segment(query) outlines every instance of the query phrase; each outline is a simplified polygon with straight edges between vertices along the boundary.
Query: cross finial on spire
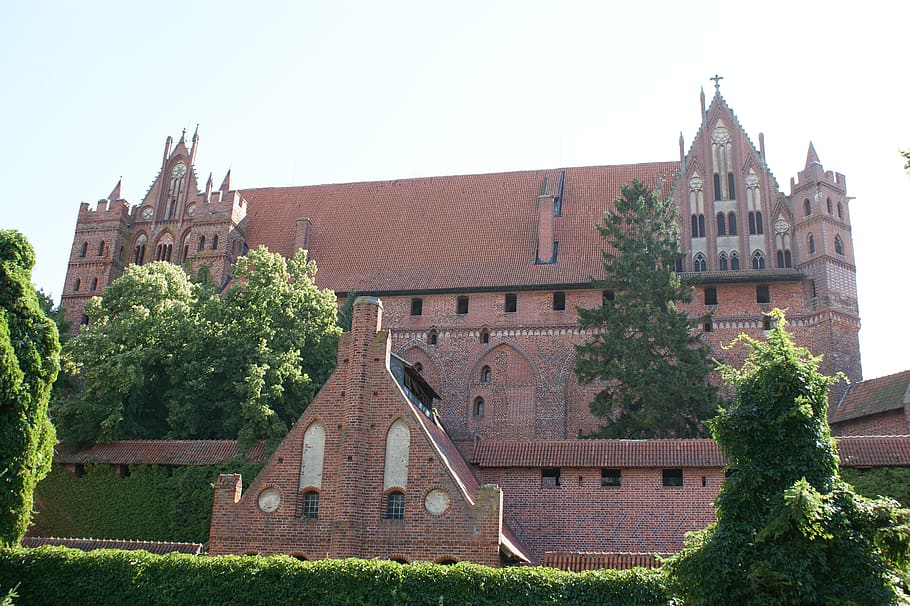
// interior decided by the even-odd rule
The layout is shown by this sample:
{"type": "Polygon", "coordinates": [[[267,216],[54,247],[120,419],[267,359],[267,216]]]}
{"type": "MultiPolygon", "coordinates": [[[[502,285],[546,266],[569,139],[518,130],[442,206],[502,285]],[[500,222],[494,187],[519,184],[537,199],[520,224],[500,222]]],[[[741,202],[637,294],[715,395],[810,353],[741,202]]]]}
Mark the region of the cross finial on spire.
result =
{"type": "Polygon", "coordinates": [[[714,81],[715,85],[715,89],[719,92],[719,81],[723,79],[723,77],[716,74],[714,75],[716,76],[709,78],[714,81]]]}

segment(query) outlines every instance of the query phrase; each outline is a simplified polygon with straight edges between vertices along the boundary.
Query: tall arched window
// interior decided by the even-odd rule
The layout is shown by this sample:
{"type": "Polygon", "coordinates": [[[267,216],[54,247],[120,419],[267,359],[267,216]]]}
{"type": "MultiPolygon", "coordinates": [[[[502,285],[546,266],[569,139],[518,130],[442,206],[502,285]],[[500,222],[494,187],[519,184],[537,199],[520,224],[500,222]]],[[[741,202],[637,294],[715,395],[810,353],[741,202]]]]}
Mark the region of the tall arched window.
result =
{"type": "Polygon", "coordinates": [[[727,218],[729,235],[733,236],[737,235],[737,227],[736,216],[735,212],[729,212],[727,218]]]}
{"type": "Polygon", "coordinates": [[[80,290],[81,284],[81,279],[77,277],[74,281],[73,287],[73,291],[76,292],[80,290]]]}
{"type": "Polygon", "coordinates": [[[730,255],[730,269],[735,271],[740,269],[740,265],[737,251],[733,251],[730,255]]]}
{"type": "Polygon", "coordinates": [[[325,445],[326,440],[325,427],[318,421],[313,421],[304,433],[299,482],[299,490],[315,489],[320,490],[323,473],[325,445]]]}
{"type": "Polygon", "coordinates": [[[761,250],[756,250],[752,256],[752,263],[753,269],[765,269],[765,258],[761,250]]]}
{"type": "Polygon", "coordinates": [[[839,255],[844,255],[844,250],[843,242],[839,235],[836,235],[834,241],[835,253],[839,255]]]}
{"type": "Polygon", "coordinates": [[[718,212],[716,217],[717,227],[717,236],[726,236],[726,222],[724,214],[722,212],[718,212]]]}
{"type": "Polygon", "coordinates": [[[97,290],[98,282],[98,278],[94,277],[91,284],[91,291],[93,291],[93,292],[97,290]]]}
{"type": "Polygon", "coordinates": [[[387,431],[384,465],[384,476],[383,489],[388,490],[392,489],[407,490],[410,440],[410,432],[407,426],[401,419],[397,419],[387,431]]]}
{"type": "Polygon", "coordinates": [[[201,234],[199,238],[197,250],[200,251],[204,250],[205,246],[205,236],[201,234]]]}
{"type": "Polygon", "coordinates": [[[699,252],[695,255],[694,260],[694,270],[697,272],[702,272],[706,271],[706,260],[703,254],[699,252]]]}
{"type": "Polygon", "coordinates": [[[100,241],[98,246],[97,255],[98,256],[103,256],[105,251],[105,243],[104,241],[100,241]]]}
{"type": "Polygon", "coordinates": [[[777,258],[777,267],[781,268],[785,267],[784,264],[784,258],[783,251],[779,250],[778,250],[776,254],[777,258]]]}
{"type": "Polygon", "coordinates": [[[480,342],[484,344],[489,343],[489,340],[490,334],[488,329],[485,328],[481,330],[480,337],[480,342]]]}
{"type": "Polygon", "coordinates": [[[811,203],[809,199],[810,198],[805,198],[804,201],[804,208],[805,216],[809,217],[812,213],[811,203]]]}
{"type": "Polygon", "coordinates": [[[827,213],[829,214],[833,214],[833,206],[832,201],[830,197],[826,199],[827,209],[827,213]]]}
{"type": "Polygon", "coordinates": [[[728,182],[728,193],[729,199],[734,200],[736,199],[735,192],[735,187],[734,176],[732,172],[728,172],[727,176],[728,182]]]}
{"type": "Polygon", "coordinates": [[[485,412],[485,403],[483,397],[477,397],[473,403],[473,416],[478,417],[483,417],[485,412]]]}
{"type": "Polygon", "coordinates": [[[437,345],[438,337],[438,332],[434,329],[429,331],[427,341],[429,345],[437,345]]]}
{"type": "Polygon", "coordinates": [[[723,271],[728,270],[729,266],[728,265],[728,258],[726,252],[720,252],[719,259],[718,263],[719,269],[723,271]]]}
{"type": "Polygon", "coordinates": [[[404,520],[404,493],[396,490],[391,492],[386,495],[386,504],[385,519],[390,520],[404,520]]]}
{"type": "Polygon", "coordinates": [[[716,173],[713,175],[714,181],[714,197],[715,201],[722,200],[721,182],[720,175],[716,173]]]}
{"type": "Polygon", "coordinates": [[[814,254],[815,252],[815,242],[813,234],[809,234],[807,240],[808,244],[809,254],[814,254]]]}
{"type": "Polygon", "coordinates": [[[704,215],[699,214],[698,219],[699,237],[705,237],[705,219],[704,215]]]}
{"type": "Polygon", "coordinates": [[[217,250],[218,244],[218,236],[217,234],[213,236],[212,241],[211,249],[214,250],[212,251],[217,250]]]}
{"type": "Polygon", "coordinates": [[[481,371],[480,376],[480,382],[486,383],[490,381],[491,377],[491,370],[489,366],[484,366],[481,371]]]}
{"type": "Polygon", "coordinates": [[[82,243],[79,256],[82,258],[86,257],[88,244],[87,242],[82,243]]]}
{"type": "Polygon", "coordinates": [[[839,219],[843,220],[844,218],[843,210],[843,206],[841,202],[838,202],[837,207],[837,214],[839,219]]]}

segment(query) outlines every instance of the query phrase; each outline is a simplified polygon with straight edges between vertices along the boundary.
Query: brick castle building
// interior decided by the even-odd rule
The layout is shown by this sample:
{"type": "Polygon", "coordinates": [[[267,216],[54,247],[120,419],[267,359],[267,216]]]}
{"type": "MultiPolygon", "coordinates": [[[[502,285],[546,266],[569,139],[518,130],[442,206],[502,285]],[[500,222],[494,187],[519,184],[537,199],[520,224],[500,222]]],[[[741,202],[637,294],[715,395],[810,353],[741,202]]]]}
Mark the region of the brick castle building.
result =
{"type": "Polygon", "coordinates": [[[352,292],[382,299],[358,306],[377,308],[339,349],[339,369],[286,439],[249,492],[240,497],[240,478],[223,476],[217,487],[211,549],[220,552],[292,552],[293,545],[270,534],[269,524],[280,527],[305,557],[356,555],[425,559],[545,561],[547,553],[677,551],[684,533],[712,520],[711,504],[724,474],[711,441],[590,442],[575,439],[599,426],[587,407],[598,387],[578,385],[573,376],[574,346],[587,337],[576,325],[575,307],[593,307],[612,294],[591,288],[591,280],[602,275],[601,240],[595,228],[624,184],[636,179],[673,197],[678,207],[684,260],[678,271],[696,288],[689,314],[710,317],[700,328],[717,356],[737,364],[746,352],[720,348],[742,332],[761,338],[771,308],[784,307],[797,342],[824,356],[823,372],[843,371],[854,382],[862,380],[858,340],[859,320],[849,206],[844,175],[825,170],[810,142],[806,162],[784,195],[766,163],[763,135],[755,147],[717,88],[709,104],[701,94],[700,127],[687,150],[681,136],[679,161],[328,185],[232,190],[229,173],[216,191],[211,175],[202,189],[193,168],[200,137],[167,139],[158,175],[142,201],[131,207],[121,196],[120,184],[93,208],[81,205],[62,301],[70,319],[80,322],[84,302],[116,278],[127,264],[163,260],[209,270],[216,281],[228,281],[231,262],[247,249],[263,245],[288,257],[303,248],[318,266],[317,284],[344,296],[352,292]],[[420,533],[389,522],[390,498],[405,511],[429,517],[420,533]],[[471,556],[428,538],[431,528],[446,536],[471,537],[471,556]],[[364,347],[370,360],[347,387],[342,379],[364,347]],[[321,472],[307,473],[312,441],[322,444],[321,472]],[[304,519],[313,498],[318,500],[318,521],[287,530],[304,519]],[[388,471],[389,456],[405,457],[404,470],[388,471]],[[415,405],[405,382],[431,400],[415,405]],[[337,494],[325,492],[332,476],[337,494]]]}

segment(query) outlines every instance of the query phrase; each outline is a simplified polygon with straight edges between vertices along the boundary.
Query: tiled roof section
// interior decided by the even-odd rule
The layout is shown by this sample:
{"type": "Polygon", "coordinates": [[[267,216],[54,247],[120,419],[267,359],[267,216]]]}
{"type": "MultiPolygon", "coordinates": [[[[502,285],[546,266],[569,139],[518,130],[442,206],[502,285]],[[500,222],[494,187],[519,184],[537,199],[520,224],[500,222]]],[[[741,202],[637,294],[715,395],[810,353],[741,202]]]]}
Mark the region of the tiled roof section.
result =
{"type": "Polygon", "coordinates": [[[843,436],[837,438],[837,448],[841,466],[850,467],[910,466],[910,436],[843,436]]]}
{"type": "Polygon", "coordinates": [[[481,467],[721,467],[725,465],[725,460],[717,444],[711,439],[683,439],[677,440],[578,440],[517,442],[495,441],[481,441],[476,445],[471,462],[481,467]]]}
{"type": "MultiPolygon", "coordinates": [[[[55,449],[55,464],[80,464],[89,463],[134,465],[139,464],[171,465],[176,466],[209,465],[227,462],[233,459],[237,452],[237,442],[233,440],[130,440],[124,441],[97,443],[82,451],[73,452],[64,445],[58,445],[55,449]]],[[[246,459],[252,462],[262,462],[265,457],[265,444],[260,443],[249,450],[246,459]]]]}
{"type": "Polygon", "coordinates": [[[838,406],[829,412],[829,422],[834,423],[903,408],[910,403],[910,369],[896,374],[851,384],[838,406]]]}
{"type": "Polygon", "coordinates": [[[476,503],[479,484],[470,467],[445,430],[439,425],[433,422],[424,414],[418,410],[414,404],[407,401],[415,417],[423,427],[427,435],[452,475],[454,481],[461,486],[472,505],[476,503]]]}
{"type": "Polygon", "coordinates": [[[22,539],[22,546],[32,548],[48,545],[63,546],[88,551],[99,549],[142,550],[155,554],[165,554],[174,552],[198,555],[202,552],[203,544],[197,543],[163,542],[131,540],[116,540],[80,538],[34,537],[27,536],[22,539]]]}
{"type": "Polygon", "coordinates": [[[577,572],[585,570],[610,569],[622,570],[637,567],[653,568],[661,565],[657,555],[671,555],[669,554],[633,553],[601,552],[545,552],[542,566],[577,572]]]}
{"type": "MultiPolygon", "coordinates": [[[[579,440],[516,442],[481,441],[476,445],[471,462],[481,467],[613,467],[618,468],[641,467],[723,467],[728,463],[715,441],[708,439],[684,439],[680,440],[579,440]]],[[[910,466],[910,436],[843,436],[836,439],[841,464],[847,467],[910,466]]]]}
{"type": "Polygon", "coordinates": [[[339,292],[378,293],[423,290],[485,289],[512,286],[542,286],[554,284],[582,284],[602,275],[602,240],[594,227],[619,194],[621,186],[636,179],[654,188],[660,181],[666,190],[680,168],[678,162],[657,163],[565,169],[561,216],[554,218],[555,237],[559,248],[556,264],[536,264],[538,196],[544,179],[552,170],[421,178],[390,181],[243,190],[242,195],[249,202],[246,238],[251,249],[261,245],[287,256],[294,253],[296,219],[307,217],[312,225],[307,247],[319,270],[316,280],[319,285],[339,292]]]}

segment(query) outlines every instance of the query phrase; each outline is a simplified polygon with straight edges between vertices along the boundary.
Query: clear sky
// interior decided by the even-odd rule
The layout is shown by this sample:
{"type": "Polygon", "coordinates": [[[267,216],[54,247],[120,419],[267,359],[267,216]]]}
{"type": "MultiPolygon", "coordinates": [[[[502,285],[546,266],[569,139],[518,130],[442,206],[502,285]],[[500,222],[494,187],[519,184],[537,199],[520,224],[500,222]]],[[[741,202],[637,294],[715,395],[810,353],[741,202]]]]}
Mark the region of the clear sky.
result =
{"type": "Polygon", "coordinates": [[[896,150],[910,146],[910,80],[907,76],[909,2],[572,2],[248,2],[88,2],[0,2],[0,112],[5,140],[0,150],[0,174],[6,192],[0,199],[0,227],[23,230],[37,250],[36,285],[59,299],[79,205],[106,197],[121,176],[129,203],[139,203],[158,172],[165,138],[201,124],[197,171],[203,183],[212,170],[216,187],[229,167],[234,188],[309,184],[678,159],[679,132],[689,146],[699,124],[699,89],[713,94],[712,74],[722,74],[721,91],[756,145],[759,132],[765,132],[767,160],[783,190],[804,165],[809,141],[813,141],[825,168],[846,174],[858,271],[864,376],[868,379],[910,368],[907,270],[901,268],[910,221],[910,184],[896,150]]]}

